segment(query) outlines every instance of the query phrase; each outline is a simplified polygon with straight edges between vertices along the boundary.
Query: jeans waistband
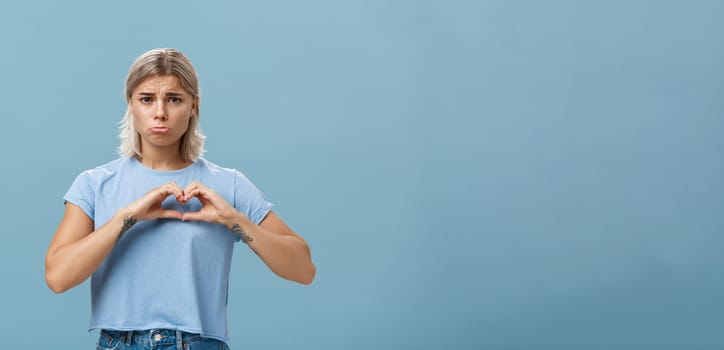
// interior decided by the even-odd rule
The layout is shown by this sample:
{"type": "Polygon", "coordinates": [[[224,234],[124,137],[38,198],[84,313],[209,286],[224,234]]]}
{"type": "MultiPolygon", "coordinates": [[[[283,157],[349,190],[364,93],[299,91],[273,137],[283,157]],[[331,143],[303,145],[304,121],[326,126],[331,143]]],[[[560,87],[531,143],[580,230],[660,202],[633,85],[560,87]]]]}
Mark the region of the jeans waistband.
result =
{"type": "Polygon", "coordinates": [[[138,343],[148,347],[159,345],[167,345],[176,344],[178,349],[183,349],[183,343],[186,343],[198,340],[202,338],[200,334],[184,332],[179,330],[165,329],[138,330],[128,331],[120,331],[103,329],[100,336],[115,338],[129,346],[133,343],[138,343]]]}

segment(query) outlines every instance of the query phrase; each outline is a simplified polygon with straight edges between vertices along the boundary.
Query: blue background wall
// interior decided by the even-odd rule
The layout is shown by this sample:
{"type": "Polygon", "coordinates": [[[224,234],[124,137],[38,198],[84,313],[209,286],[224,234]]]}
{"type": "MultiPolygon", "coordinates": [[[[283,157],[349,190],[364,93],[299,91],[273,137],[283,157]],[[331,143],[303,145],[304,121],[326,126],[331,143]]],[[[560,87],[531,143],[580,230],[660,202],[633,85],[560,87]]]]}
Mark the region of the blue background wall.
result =
{"type": "Polygon", "coordinates": [[[243,170],[276,204],[276,211],[310,242],[318,269],[316,282],[307,288],[277,278],[242,244],[235,251],[229,308],[232,349],[587,349],[724,349],[724,137],[724,1],[347,1],[313,0],[215,3],[125,2],[120,3],[29,1],[0,5],[0,93],[3,151],[0,269],[4,281],[0,296],[0,346],[45,349],[59,343],[61,348],[93,348],[96,336],[85,332],[89,316],[88,283],[57,296],[44,286],[44,254],[63,212],[62,197],[78,172],[115,158],[117,123],[124,112],[123,81],[133,58],[153,47],[178,47],[193,60],[202,81],[202,127],[209,137],[207,159],[243,170]]]}

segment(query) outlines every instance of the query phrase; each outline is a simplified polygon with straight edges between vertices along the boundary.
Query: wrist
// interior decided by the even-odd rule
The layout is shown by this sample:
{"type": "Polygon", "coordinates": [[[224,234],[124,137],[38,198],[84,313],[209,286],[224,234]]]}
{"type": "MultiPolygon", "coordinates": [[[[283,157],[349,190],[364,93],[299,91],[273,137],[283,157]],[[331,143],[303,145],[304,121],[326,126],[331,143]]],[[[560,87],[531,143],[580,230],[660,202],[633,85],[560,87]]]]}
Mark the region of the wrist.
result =
{"type": "Polygon", "coordinates": [[[243,243],[248,244],[254,240],[252,236],[250,235],[243,229],[241,227],[239,224],[235,223],[230,229],[234,234],[238,235],[240,239],[243,243]]]}
{"type": "Polygon", "coordinates": [[[234,210],[233,212],[228,213],[228,215],[224,215],[222,219],[220,221],[221,224],[231,230],[234,226],[235,225],[244,225],[244,224],[243,220],[247,218],[246,217],[238,211],[234,210]]]}
{"type": "Polygon", "coordinates": [[[127,207],[126,207],[119,209],[116,213],[116,217],[122,221],[128,219],[128,218],[132,218],[137,220],[138,218],[134,213],[132,210],[127,207]]]}
{"type": "Polygon", "coordinates": [[[118,233],[118,239],[122,236],[129,230],[139,221],[138,218],[133,215],[132,211],[126,208],[122,208],[117,211],[115,219],[120,221],[121,227],[118,233]]]}
{"type": "Polygon", "coordinates": [[[242,213],[235,211],[235,214],[231,216],[223,222],[224,226],[231,230],[234,234],[238,235],[243,243],[248,244],[254,240],[247,230],[253,230],[251,226],[255,224],[250,220],[242,213]]]}

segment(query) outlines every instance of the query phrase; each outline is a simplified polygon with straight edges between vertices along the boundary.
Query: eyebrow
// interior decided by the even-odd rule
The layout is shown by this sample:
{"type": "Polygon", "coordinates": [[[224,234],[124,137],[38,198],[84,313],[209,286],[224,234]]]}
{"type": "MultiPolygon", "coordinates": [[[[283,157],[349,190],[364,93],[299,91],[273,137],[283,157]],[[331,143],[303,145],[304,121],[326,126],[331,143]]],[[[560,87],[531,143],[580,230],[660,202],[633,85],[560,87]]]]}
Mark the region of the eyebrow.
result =
{"type": "MultiPolygon", "coordinates": [[[[173,92],[168,92],[164,94],[167,96],[176,97],[185,95],[183,93],[173,92]]],[[[138,95],[145,96],[155,96],[155,93],[151,92],[139,92],[138,95]]]]}

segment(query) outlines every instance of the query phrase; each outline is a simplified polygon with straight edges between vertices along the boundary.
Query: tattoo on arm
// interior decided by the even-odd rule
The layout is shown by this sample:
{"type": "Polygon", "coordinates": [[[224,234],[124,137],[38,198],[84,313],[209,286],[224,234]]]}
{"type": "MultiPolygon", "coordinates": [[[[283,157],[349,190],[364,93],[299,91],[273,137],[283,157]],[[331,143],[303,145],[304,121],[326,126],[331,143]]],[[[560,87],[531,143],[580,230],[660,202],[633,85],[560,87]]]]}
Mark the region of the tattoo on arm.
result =
{"type": "Polygon", "coordinates": [[[138,222],[138,220],[134,218],[129,216],[123,220],[123,225],[120,234],[121,236],[127,232],[130,228],[138,222]]]}
{"type": "Polygon", "coordinates": [[[243,243],[247,243],[253,241],[253,238],[249,235],[241,228],[239,224],[234,224],[230,231],[232,231],[240,236],[243,243]]]}

